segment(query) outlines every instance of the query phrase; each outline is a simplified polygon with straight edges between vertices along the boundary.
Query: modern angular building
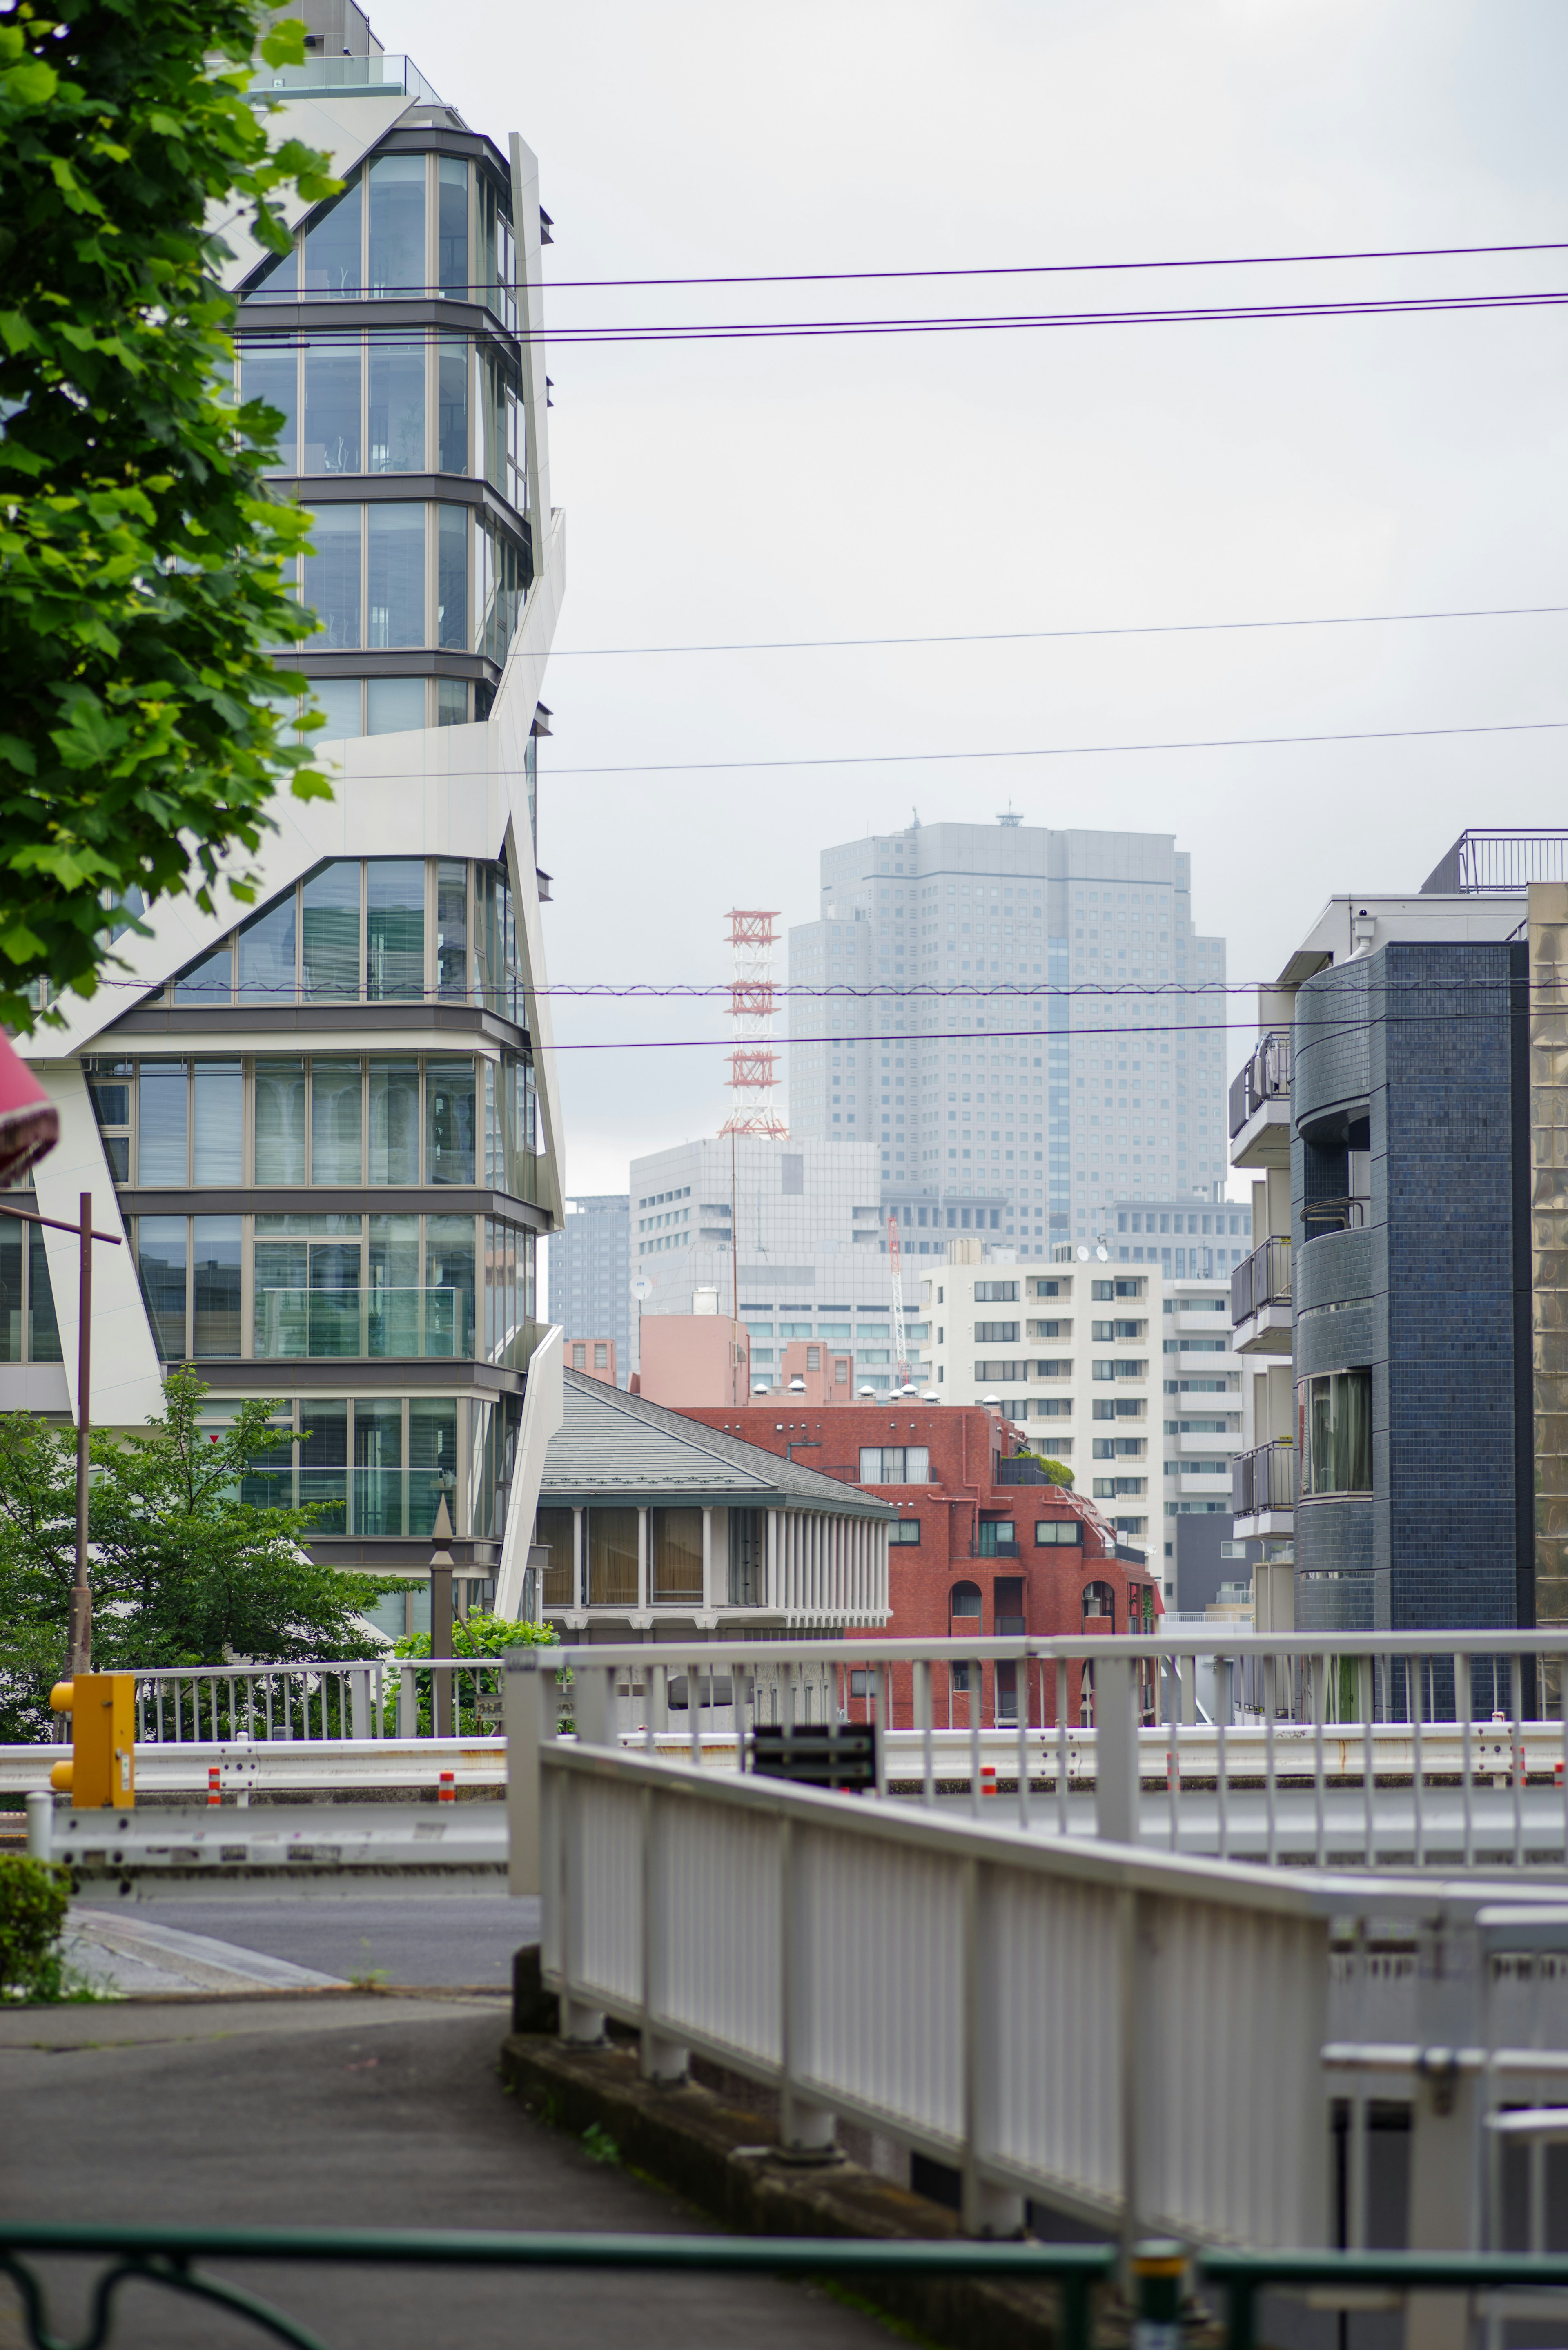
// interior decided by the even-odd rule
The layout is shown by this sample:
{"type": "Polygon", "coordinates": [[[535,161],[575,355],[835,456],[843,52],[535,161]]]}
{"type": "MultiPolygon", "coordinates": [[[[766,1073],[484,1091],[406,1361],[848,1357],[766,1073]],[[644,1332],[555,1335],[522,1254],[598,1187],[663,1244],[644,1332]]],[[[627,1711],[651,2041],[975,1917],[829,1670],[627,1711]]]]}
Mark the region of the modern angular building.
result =
{"type": "Polygon", "coordinates": [[[790,1123],[797,1140],[847,1140],[874,1148],[883,1192],[915,1253],[936,1247],[934,1236],[981,1229],[1030,1255],[1048,1256],[1053,1240],[1091,1240],[1112,1201],[1211,1193],[1224,1172],[1224,941],[1198,934],[1192,922],[1190,860],[1167,835],[1030,828],[1010,815],[995,826],[934,824],[845,844],[822,852],[820,917],[790,930],[790,1123]]]}
{"type": "Polygon", "coordinates": [[[1334,898],[1260,1001],[1261,1037],[1231,1087],[1232,1163],[1253,1175],[1255,1250],[1232,1277],[1232,1316],[1242,1367],[1247,1448],[1235,1471],[1235,1535],[1293,1567],[1295,1624],[1302,1628],[1511,1627],[1568,1622],[1568,834],[1473,831],[1462,836],[1417,894],[1334,898]]]}
{"type": "MultiPolygon", "coordinates": [[[[460,1584],[516,1613],[545,1440],[559,1412],[559,1360],[535,1310],[535,1246],[561,1220],[558,1109],[547,1055],[535,837],[535,740],[548,723],[539,697],[564,582],[563,518],[551,509],[538,296],[544,215],[533,156],[515,134],[501,145],[443,104],[407,58],[386,55],[348,0],[304,0],[311,52],[300,68],[259,68],[257,95],[281,99],[280,131],[327,151],[345,192],[293,217],[294,248],[280,261],[231,225],[239,396],[264,396],[286,417],[275,488],[316,516],[297,588],[326,629],[279,655],[326,712],[331,802],[278,801],[254,903],[162,905],[147,937],[122,936],[123,972],[89,1002],[67,997],[28,1052],[60,1110],[61,1142],[36,1171],[39,1207],[74,1219],[79,1191],[124,1247],[100,1247],[95,1262],[93,1420],[132,1427],[159,1409],[163,1369],[190,1362],[211,1385],[214,1420],[249,1396],[274,1397],[296,1440],[257,1493],[327,1504],[315,1547],[354,1566],[419,1574],[444,1498],[460,1584]]],[[[77,1280],[72,1241],[51,1231],[27,1254],[0,1237],[5,1402],[75,1415],[77,1280]]],[[[400,1632],[421,1608],[389,1600],[385,1628],[400,1632]]]]}
{"type": "Polygon", "coordinates": [[[629,1201],[627,1194],[578,1195],[566,1201],[564,1222],[548,1242],[548,1312],[551,1321],[561,1327],[566,1341],[613,1342],[619,1385],[625,1386],[632,1364],[629,1235],[629,1201]]]}

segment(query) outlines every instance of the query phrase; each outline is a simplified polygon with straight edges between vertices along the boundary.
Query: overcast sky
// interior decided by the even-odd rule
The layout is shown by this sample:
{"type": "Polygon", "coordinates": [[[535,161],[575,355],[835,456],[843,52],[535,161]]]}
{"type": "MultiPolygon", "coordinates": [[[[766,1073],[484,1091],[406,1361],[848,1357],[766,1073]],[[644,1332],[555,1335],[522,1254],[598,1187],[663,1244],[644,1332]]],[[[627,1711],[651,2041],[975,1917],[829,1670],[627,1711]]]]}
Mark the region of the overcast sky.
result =
{"type": "MultiPolygon", "coordinates": [[[[1083,627],[1565,603],[1563,317],[1537,311],[554,351],[553,495],[568,515],[568,586],[560,648],[1083,627]]],[[[372,0],[372,21],[478,129],[531,142],[556,229],[546,275],[576,277],[1127,260],[1566,238],[1568,12],[1559,0],[1031,0],[1029,5],[573,0],[566,6],[372,0]]],[[[541,762],[541,861],[556,877],[545,936],[556,983],[723,981],[731,904],[815,915],[821,846],[920,817],[983,820],[1012,800],[1030,822],[1168,830],[1193,857],[1195,918],[1229,937],[1233,981],[1272,973],[1332,891],[1414,888],[1468,822],[1568,822],[1563,734],[732,775],[565,775],[569,767],[1568,720],[1561,617],[1085,642],[557,661],[546,688],[556,731],[541,762]]],[[[893,286],[552,292],[549,324],[898,315],[1547,289],[1568,284],[1565,255],[893,286]]],[[[716,1129],[724,1113],[720,1043],[706,1050],[563,1053],[567,1189],[623,1190],[630,1154],[716,1129]]],[[[712,1009],[557,1003],[561,1042],[721,1036],[712,1009]]]]}

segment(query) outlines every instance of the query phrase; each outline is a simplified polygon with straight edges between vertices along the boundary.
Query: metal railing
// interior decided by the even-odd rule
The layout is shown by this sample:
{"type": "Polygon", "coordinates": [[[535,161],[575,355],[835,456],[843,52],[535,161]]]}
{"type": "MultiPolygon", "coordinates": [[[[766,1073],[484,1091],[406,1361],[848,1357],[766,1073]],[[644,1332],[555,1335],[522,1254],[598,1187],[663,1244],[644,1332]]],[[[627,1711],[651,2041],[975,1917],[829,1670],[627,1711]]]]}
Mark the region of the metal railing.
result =
{"type": "Polygon", "coordinates": [[[1361,1194],[1316,1199],[1303,1203],[1301,1211],[1304,1238],[1308,1240],[1326,1233],[1365,1228],[1368,1222],[1372,1201],[1361,1194]]]}
{"type": "Polygon", "coordinates": [[[135,1695],[138,1743],[298,1743],[413,1737],[431,1734],[434,1677],[451,1679],[457,1731],[499,1733],[504,1666],[499,1659],[380,1659],[137,1669],[135,1695]]]}
{"type": "Polygon", "coordinates": [[[457,1358],[473,1354],[474,1298],[467,1292],[452,1287],[392,1287],[363,1285],[338,1289],[309,1287],[258,1288],[255,1297],[254,1354],[257,1359],[419,1357],[457,1358]]]}
{"type": "Polygon", "coordinates": [[[1270,1236],[1235,1267],[1231,1277],[1231,1317],[1233,1326],[1239,1326],[1267,1306],[1289,1307],[1292,1303],[1292,1245],[1288,1236],[1270,1236]]]}
{"type": "Polygon", "coordinates": [[[1270,1031],[1261,1038],[1248,1060],[1231,1083],[1229,1093],[1229,1133],[1233,1139],[1260,1107],[1271,1100],[1288,1100],[1291,1089],[1292,1037],[1289,1031],[1270,1031]]]}
{"type": "Polygon", "coordinates": [[[407,54],[379,52],[371,56],[311,57],[297,64],[261,65],[254,71],[248,94],[251,103],[329,92],[335,95],[401,95],[436,105],[441,102],[407,54]]]}
{"type": "Polygon", "coordinates": [[[1289,1440],[1277,1440],[1234,1458],[1231,1464],[1232,1514],[1241,1518],[1267,1513],[1288,1513],[1294,1510],[1298,1499],[1299,1457],[1296,1448],[1289,1440]]]}

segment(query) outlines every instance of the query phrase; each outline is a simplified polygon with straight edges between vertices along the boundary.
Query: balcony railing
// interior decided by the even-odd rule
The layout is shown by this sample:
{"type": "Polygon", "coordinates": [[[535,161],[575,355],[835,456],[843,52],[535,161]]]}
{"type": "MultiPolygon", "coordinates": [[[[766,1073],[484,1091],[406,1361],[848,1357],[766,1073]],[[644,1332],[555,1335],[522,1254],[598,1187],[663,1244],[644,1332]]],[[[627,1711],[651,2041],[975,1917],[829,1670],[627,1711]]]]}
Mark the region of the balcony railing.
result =
{"type": "Polygon", "coordinates": [[[436,106],[442,102],[406,54],[384,53],[371,56],[311,57],[296,65],[259,66],[254,73],[248,95],[252,105],[329,91],[336,95],[399,95],[436,106]]]}
{"type": "Polygon", "coordinates": [[[1237,1458],[1231,1463],[1232,1514],[1238,1517],[1293,1511],[1296,1505],[1298,1482],[1298,1457],[1295,1446],[1287,1440],[1275,1440],[1237,1458]]]}
{"type": "Polygon", "coordinates": [[[1266,1100],[1290,1098],[1292,1039],[1288,1031],[1273,1031],[1262,1037],[1249,1060],[1232,1081],[1230,1089],[1229,1133],[1233,1139],[1266,1100]]]}
{"type": "Polygon", "coordinates": [[[296,1471],[288,1467],[255,1469],[247,1473],[241,1486],[241,1499],[255,1506],[288,1508],[316,1505],[323,1510],[306,1539],[320,1536],[431,1537],[441,1496],[446,1498],[450,1517],[457,1518],[454,1482],[451,1472],[439,1467],[388,1468],[302,1465],[296,1471]]]}
{"type": "Polygon", "coordinates": [[[1270,1236],[1233,1270],[1231,1282],[1231,1308],[1232,1326],[1237,1326],[1268,1306],[1289,1307],[1292,1302],[1292,1244],[1288,1236],[1270,1236]]]}
{"type": "Polygon", "coordinates": [[[258,1358],[464,1357],[473,1355],[473,1301],[465,1292],[449,1287],[364,1287],[349,1288],[272,1288],[258,1290],[255,1301],[254,1356],[258,1358]]]}
{"type": "Polygon", "coordinates": [[[1369,1220],[1370,1201],[1363,1195],[1323,1198],[1304,1203],[1302,1210],[1304,1238],[1308,1240],[1327,1233],[1364,1228],[1369,1220]]]}

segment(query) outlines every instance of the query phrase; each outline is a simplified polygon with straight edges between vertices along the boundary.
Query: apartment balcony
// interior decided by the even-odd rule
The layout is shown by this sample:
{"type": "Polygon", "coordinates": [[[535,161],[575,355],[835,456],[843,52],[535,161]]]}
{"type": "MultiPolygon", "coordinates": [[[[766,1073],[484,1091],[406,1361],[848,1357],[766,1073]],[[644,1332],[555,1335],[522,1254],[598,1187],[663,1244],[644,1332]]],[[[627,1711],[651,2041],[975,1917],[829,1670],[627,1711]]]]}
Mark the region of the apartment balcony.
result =
{"type": "Polygon", "coordinates": [[[1232,1492],[1233,1478],[1230,1468],[1213,1471],[1182,1463],[1176,1482],[1179,1494],[1183,1497],[1229,1501],[1232,1492]]]}
{"type": "MultiPolygon", "coordinates": [[[[1234,1433],[1189,1430],[1179,1433],[1175,1440],[1175,1457],[1210,1458],[1225,1455],[1228,1464],[1240,1447],[1241,1437],[1239,1426],[1234,1433]]],[[[1171,1440],[1167,1439],[1167,1448],[1169,1458],[1171,1440]]]]}
{"type": "Polygon", "coordinates": [[[1238,1457],[1231,1465],[1231,1497],[1234,1539],[1293,1535],[1298,1482],[1298,1456],[1293,1443],[1277,1440],[1238,1457]]]}
{"type": "Polygon", "coordinates": [[[1229,1123],[1231,1164],[1239,1170],[1289,1166],[1291,1112],[1291,1035],[1283,1030],[1265,1034],[1231,1085],[1229,1123]]]}
{"type": "Polygon", "coordinates": [[[261,65],[253,72],[247,97],[254,106],[275,100],[325,96],[379,97],[398,96],[430,104],[442,103],[407,54],[384,52],[372,55],[333,57],[313,56],[297,64],[261,65]]]}
{"type": "Polygon", "coordinates": [[[1333,1233],[1363,1229],[1370,1220],[1372,1201],[1363,1194],[1322,1198],[1305,1202],[1301,1210],[1304,1242],[1333,1233]]]}
{"type": "Polygon", "coordinates": [[[1231,1309],[1233,1332],[1232,1345],[1235,1354],[1289,1357],[1293,1345],[1292,1243],[1288,1237],[1270,1236],[1232,1271],[1231,1285],[1231,1309]]]}

